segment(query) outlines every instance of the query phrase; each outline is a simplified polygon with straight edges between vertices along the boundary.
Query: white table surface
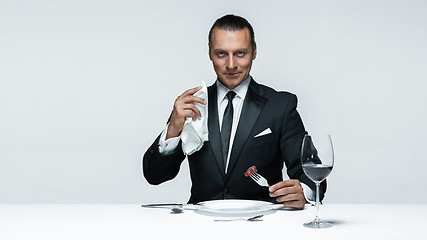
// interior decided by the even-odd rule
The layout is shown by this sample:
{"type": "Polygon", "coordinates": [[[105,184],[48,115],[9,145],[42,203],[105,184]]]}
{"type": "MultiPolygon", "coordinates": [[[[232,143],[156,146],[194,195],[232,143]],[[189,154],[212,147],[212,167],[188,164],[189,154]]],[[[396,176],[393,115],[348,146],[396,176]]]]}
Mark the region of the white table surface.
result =
{"type": "Polygon", "coordinates": [[[309,229],[302,226],[304,222],[312,221],[315,214],[315,207],[308,206],[303,210],[298,211],[280,210],[273,214],[264,216],[262,221],[254,222],[215,222],[213,217],[200,215],[190,210],[180,214],[170,214],[170,209],[154,209],[142,208],[136,204],[0,204],[0,240],[19,239],[118,239],[122,240],[129,239],[253,239],[405,239],[427,239],[427,204],[380,205],[376,204],[324,204],[320,210],[320,217],[334,224],[333,228],[325,229],[309,229]]]}

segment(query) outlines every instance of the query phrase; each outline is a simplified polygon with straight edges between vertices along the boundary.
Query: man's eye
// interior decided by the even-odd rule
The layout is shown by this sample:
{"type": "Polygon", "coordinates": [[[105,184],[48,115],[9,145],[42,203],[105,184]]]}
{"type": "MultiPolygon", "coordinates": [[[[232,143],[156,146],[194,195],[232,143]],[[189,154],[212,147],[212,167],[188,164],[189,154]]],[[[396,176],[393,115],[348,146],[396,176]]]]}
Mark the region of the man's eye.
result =
{"type": "Polygon", "coordinates": [[[238,53],[237,51],[237,55],[240,57],[246,56],[244,55],[247,54],[243,51],[239,51],[238,53]]]}
{"type": "Polygon", "coordinates": [[[225,56],[225,52],[219,52],[216,54],[220,57],[221,57],[225,56]]]}

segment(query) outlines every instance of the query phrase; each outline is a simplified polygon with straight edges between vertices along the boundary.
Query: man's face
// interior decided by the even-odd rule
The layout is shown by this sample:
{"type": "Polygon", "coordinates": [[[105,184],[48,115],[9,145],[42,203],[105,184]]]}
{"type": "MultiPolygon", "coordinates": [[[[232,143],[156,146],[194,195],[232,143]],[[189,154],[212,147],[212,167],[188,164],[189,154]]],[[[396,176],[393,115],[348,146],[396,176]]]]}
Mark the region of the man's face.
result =
{"type": "Polygon", "coordinates": [[[248,77],[251,69],[252,63],[256,56],[256,44],[252,51],[252,48],[249,30],[246,28],[236,31],[229,31],[217,28],[214,28],[211,36],[209,50],[209,56],[213,64],[216,73],[220,82],[225,86],[231,90],[236,87],[248,77]]]}

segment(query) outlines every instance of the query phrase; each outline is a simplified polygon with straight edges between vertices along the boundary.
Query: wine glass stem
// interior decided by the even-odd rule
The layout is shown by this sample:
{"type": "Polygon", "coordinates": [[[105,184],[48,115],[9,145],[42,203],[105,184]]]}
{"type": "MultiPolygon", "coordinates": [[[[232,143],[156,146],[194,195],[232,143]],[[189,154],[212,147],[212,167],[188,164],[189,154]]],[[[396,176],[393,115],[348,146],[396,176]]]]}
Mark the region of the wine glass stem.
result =
{"type": "Polygon", "coordinates": [[[320,186],[320,182],[318,181],[315,182],[316,186],[316,216],[315,221],[316,221],[320,220],[318,216],[319,214],[320,197],[319,190],[320,186]]]}

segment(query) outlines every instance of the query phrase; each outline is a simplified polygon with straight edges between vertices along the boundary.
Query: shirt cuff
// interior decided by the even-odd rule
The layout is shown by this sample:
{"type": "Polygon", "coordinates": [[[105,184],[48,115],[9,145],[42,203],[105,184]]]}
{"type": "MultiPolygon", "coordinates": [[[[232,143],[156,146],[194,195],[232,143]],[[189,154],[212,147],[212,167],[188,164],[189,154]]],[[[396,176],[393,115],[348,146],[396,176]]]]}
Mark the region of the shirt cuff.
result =
{"type": "Polygon", "coordinates": [[[302,185],[304,195],[308,203],[313,204],[311,205],[315,205],[315,192],[309,187],[304,183],[301,182],[301,187],[302,185]]]}
{"type": "Polygon", "coordinates": [[[166,140],[167,130],[169,125],[166,125],[165,129],[162,132],[160,137],[158,149],[159,149],[159,153],[163,155],[168,155],[173,153],[177,147],[179,143],[180,139],[180,136],[168,139],[169,140],[166,140]]]}

